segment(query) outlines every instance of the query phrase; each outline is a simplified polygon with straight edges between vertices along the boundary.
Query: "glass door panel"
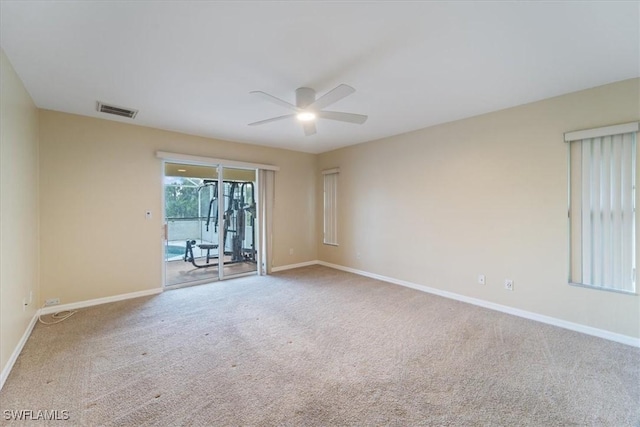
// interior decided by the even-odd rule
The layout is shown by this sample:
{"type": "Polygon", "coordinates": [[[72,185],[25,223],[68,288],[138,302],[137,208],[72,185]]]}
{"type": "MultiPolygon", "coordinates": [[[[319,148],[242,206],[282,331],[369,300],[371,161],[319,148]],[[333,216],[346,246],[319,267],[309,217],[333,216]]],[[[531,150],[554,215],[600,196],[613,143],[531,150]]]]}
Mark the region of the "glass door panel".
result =
{"type": "Polygon", "coordinates": [[[222,199],[219,207],[220,211],[219,215],[222,219],[221,227],[223,232],[219,237],[219,246],[224,248],[224,267],[220,272],[220,279],[237,275],[257,272],[257,251],[256,226],[257,222],[256,197],[256,170],[223,167],[223,179],[218,181],[221,186],[222,199]]]}
{"type": "Polygon", "coordinates": [[[218,259],[219,236],[218,215],[218,173],[216,167],[171,163],[165,163],[164,189],[165,211],[165,286],[175,286],[217,280],[219,276],[218,259]]]}

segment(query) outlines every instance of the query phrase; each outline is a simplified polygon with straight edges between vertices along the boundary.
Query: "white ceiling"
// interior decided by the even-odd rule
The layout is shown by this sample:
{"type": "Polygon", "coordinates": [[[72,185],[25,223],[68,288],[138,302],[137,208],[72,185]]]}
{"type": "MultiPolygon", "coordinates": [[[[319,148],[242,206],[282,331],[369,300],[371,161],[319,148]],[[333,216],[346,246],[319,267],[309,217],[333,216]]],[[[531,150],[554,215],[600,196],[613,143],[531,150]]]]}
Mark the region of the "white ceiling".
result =
{"type": "Polygon", "coordinates": [[[628,2],[263,2],[91,1],[83,2],[39,1],[1,1],[0,43],[38,107],[211,137],[317,153],[625,79],[640,76],[640,2],[628,2]],[[318,134],[306,138],[299,123],[292,119],[249,128],[248,123],[288,113],[285,109],[248,93],[259,89],[293,103],[295,89],[303,85],[316,89],[319,96],[341,83],[353,86],[357,91],[329,109],[369,115],[364,126],[324,120],[318,121],[318,134]],[[140,110],[133,121],[95,112],[96,100],[140,110]]]}

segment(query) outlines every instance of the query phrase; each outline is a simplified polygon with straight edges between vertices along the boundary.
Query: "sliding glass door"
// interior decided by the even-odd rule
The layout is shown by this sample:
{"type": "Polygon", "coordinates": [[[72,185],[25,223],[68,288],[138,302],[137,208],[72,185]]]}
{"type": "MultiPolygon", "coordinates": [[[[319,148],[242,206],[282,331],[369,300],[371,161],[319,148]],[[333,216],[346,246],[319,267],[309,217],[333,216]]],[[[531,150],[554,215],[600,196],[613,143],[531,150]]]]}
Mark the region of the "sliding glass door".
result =
{"type": "Polygon", "coordinates": [[[228,168],[221,165],[195,165],[184,163],[165,162],[164,176],[165,224],[165,286],[178,286],[210,282],[240,275],[255,273],[258,269],[259,248],[257,231],[258,217],[255,169],[228,168]]]}

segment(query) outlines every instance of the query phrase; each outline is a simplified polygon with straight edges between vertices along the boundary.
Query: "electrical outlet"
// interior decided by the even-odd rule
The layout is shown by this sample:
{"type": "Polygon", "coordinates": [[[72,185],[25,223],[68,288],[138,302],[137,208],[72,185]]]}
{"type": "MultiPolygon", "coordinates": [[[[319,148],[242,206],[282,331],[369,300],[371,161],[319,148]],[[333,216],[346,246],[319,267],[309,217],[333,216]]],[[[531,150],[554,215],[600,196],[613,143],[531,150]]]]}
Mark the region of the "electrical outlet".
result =
{"type": "Polygon", "coordinates": [[[358,251],[356,254],[356,258],[359,259],[363,258],[362,257],[361,252],[358,251]]]}
{"type": "Polygon", "coordinates": [[[51,298],[46,300],[45,301],[45,306],[51,306],[60,304],[60,299],[58,298],[51,298]]]}
{"type": "Polygon", "coordinates": [[[479,275],[478,276],[478,284],[483,285],[485,285],[486,282],[485,275],[481,274],[479,275]]]}
{"type": "Polygon", "coordinates": [[[289,255],[293,255],[294,254],[294,250],[295,249],[291,248],[289,250],[289,255]]]}
{"type": "Polygon", "coordinates": [[[33,291],[30,291],[29,295],[28,304],[31,304],[33,301],[33,291]]]}
{"type": "Polygon", "coordinates": [[[514,280],[506,279],[504,285],[505,289],[511,291],[515,290],[514,289],[514,285],[513,281],[514,280]]]}

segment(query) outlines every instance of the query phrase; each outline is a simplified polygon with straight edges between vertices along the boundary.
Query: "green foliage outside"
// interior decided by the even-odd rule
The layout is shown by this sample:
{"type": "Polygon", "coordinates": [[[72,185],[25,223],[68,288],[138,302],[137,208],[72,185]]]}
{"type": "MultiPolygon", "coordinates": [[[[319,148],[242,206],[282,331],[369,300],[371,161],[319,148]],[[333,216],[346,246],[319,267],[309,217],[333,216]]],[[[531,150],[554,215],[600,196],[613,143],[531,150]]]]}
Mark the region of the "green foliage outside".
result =
{"type": "Polygon", "coordinates": [[[181,182],[177,182],[169,185],[165,185],[165,196],[166,218],[193,218],[199,216],[198,207],[198,189],[191,184],[187,185],[181,182]]]}

